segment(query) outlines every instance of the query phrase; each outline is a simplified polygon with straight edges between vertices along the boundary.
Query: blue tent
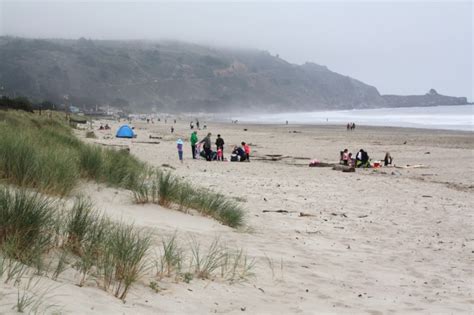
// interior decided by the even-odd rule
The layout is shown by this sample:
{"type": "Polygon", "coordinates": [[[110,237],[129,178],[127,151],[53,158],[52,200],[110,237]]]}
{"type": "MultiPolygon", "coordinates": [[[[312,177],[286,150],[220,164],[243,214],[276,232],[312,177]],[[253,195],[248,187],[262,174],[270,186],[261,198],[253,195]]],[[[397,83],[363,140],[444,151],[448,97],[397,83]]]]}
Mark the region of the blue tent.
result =
{"type": "Polygon", "coordinates": [[[132,129],[127,125],[122,125],[118,130],[116,134],[116,137],[119,138],[132,138],[134,137],[134,133],[132,129]]]}

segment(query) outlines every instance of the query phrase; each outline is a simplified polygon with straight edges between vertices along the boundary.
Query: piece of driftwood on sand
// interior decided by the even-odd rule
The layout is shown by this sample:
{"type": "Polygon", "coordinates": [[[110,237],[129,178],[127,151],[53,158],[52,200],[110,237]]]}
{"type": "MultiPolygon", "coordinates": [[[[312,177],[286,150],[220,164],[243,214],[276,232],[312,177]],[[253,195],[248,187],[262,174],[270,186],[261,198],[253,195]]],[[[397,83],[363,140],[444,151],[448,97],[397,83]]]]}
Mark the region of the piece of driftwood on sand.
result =
{"type": "Polygon", "coordinates": [[[320,163],[310,165],[310,167],[333,167],[338,165],[340,164],[334,163],[330,163],[322,162],[318,162],[320,163]]]}
{"type": "Polygon", "coordinates": [[[128,148],[130,147],[128,145],[120,144],[112,144],[97,142],[95,143],[99,144],[103,146],[110,147],[128,148]]]}
{"type": "Polygon", "coordinates": [[[262,210],[263,213],[273,212],[276,213],[281,213],[285,214],[290,213],[294,213],[297,211],[281,210],[262,210]]]}
{"type": "Polygon", "coordinates": [[[148,144],[160,144],[160,142],[158,141],[134,141],[133,143],[148,144]]]}
{"type": "Polygon", "coordinates": [[[342,165],[336,164],[338,165],[334,165],[332,169],[335,170],[346,172],[355,172],[355,168],[351,166],[343,165],[342,165]]]}
{"type": "Polygon", "coordinates": [[[410,164],[403,166],[395,166],[393,167],[403,169],[418,168],[428,168],[428,166],[422,164],[408,165],[410,164]]]}

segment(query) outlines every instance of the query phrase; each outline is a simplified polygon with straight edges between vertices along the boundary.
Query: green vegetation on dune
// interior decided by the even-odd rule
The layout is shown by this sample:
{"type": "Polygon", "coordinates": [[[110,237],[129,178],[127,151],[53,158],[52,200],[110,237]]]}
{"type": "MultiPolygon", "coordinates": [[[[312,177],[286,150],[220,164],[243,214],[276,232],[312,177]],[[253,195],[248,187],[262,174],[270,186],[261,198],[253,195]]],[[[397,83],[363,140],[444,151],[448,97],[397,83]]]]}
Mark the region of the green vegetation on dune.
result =
{"type": "Polygon", "coordinates": [[[41,192],[63,196],[69,194],[76,186],[80,178],[88,179],[118,187],[131,188],[145,168],[144,164],[125,152],[110,150],[105,150],[99,147],[83,143],[75,136],[65,122],[55,118],[19,112],[3,112],[1,116],[0,133],[0,177],[15,185],[37,189],[41,192]]]}
{"type": "Polygon", "coordinates": [[[194,209],[204,215],[211,216],[222,223],[231,227],[240,227],[243,223],[244,215],[243,211],[235,201],[229,199],[222,195],[206,189],[197,188],[182,180],[174,176],[170,172],[158,170],[150,170],[148,176],[140,181],[133,189],[134,197],[136,203],[155,203],[167,207],[174,203],[179,205],[180,210],[194,209]]]}
{"type": "MultiPolygon", "coordinates": [[[[76,137],[61,113],[51,113],[44,115],[12,110],[0,112],[0,281],[19,287],[27,276],[48,277],[55,281],[66,270],[76,269],[78,286],[83,286],[93,281],[102,289],[125,301],[130,288],[150,269],[151,234],[128,224],[112,220],[95,209],[93,203],[81,197],[72,200],[63,198],[68,197],[81,180],[89,180],[132,191],[135,203],[153,203],[172,208],[177,205],[181,211],[194,209],[231,227],[240,227],[243,223],[243,211],[237,203],[209,190],[198,188],[178,178],[171,173],[150,167],[125,151],[108,149],[83,142],[76,137]]],[[[220,268],[222,278],[232,282],[247,278],[254,262],[249,262],[241,250],[236,254],[215,243],[203,254],[197,242],[193,243],[188,272],[182,273],[182,261],[186,258],[174,239],[163,242],[163,256],[153,264],[159,268],[154,277],[173,277],[189,282],[194,276],[205,279],[214,277],[220,268]]],[[[25,289],[16,306],[16,310],[36,313],[44,299],[41,295],[35,300],[28,298],[32,293],[25,289]]],[[[149,286],[158,289],[156,283],[152,281],[149,286]]]]}
{"type": "Polygon", "coordinates": [[[91,276],[94,269],[94,276],[104,290],[111,292],[120,299],[125,299],[132,284],[136,282],[144,270],[145,256],[150,246],[150,237],[132,226],[110,220],[94,209],[91,203],[83,199],[76,199],[72,207],[64,217],[58,209],[58,205],[49,199],[23,189],[11,189],[5,188],[0,191],[0,257],[3,261],[9,258],[9,265],[13,264],[19,268],[34,267],[39,274],[50,274],[54,280],[66,269],[66,264],[77,269],[81,276],[78,285],[82,287],[91,276]],[[61,252],[61,256],[55,267],[45,263],[48,259],[48,254],[55,251],[61,252]]]}
{"type": "Polygon", "coordinates": [[[126,151],[109,149],[82,142],[75,136],[65,120],[56,113],[51,116],[14,111],[0,112],[0,179],[20,187],[32,188],[44,193],[60,196],[68,196],[77,185],[80,179],[91,180],[112,186],[132,190],[136,203],[156,203],[168,208],[177,203],[180,210],[194,209],[223,223],[232,227],[237,227],[243,225],[243,212],[237,202],[228,199],[224,196],[205,189],[197,188],[167,172],[147,166],[126,151]]]}

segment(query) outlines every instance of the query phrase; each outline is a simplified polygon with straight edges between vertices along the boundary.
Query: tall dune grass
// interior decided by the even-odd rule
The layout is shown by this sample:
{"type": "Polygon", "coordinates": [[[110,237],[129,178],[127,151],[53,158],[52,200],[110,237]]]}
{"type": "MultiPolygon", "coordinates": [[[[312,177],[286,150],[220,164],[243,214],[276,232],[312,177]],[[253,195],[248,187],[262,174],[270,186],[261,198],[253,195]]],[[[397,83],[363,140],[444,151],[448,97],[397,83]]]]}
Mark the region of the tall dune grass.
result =
{"type": "Polygon", "coordinates": [[[132,285],[141,277],[145,267],[145,257],[151,244],[149,235],[137,229],[131,225],[112,221],[94,209],[91,202],[82,198],[76,199],[71,209],[66,210],[66,216],[57,210],[57,205],[50,199],[24,189],[0,188],[0,270],[3,274],[5,269],[9,275],[6,279],[11,279],[22,273],[25,266],[35,267],[38,274],[51,272],[51,278],[55,278],[71,263],[80,273],[79,287],[85,285],[88,279],[93,276],[102,283],[101,287],[106,291],[110,291],[118,298],[125,299],[132,285]],[[61,254],[55,266],[44,264],[45,257],[49,252],[61,254]]]}
{"type": "Polygon", "coordinates": [[[42,255],[52,248],[55,240],[54,236],[55,226],[55,208],[51,200],[34,193],[30,193],[23,190],[13,190],[6,188],[0,188],[0,250],[9,257],[20,261],[26,264],[32,264],[40,267],[42,255]]]}
{"type": "Polygon", "coordinates": [[[155,203],[169,208],[173,203],[178,205],[180,210],[194,209],[205,215],[210,216],[222,223],[231,227],[238,227],[244,224],[244,213],[241,207],[234,201],[227,198],[223,195],[204,189],[199,189],[165,171],[150,171],[149,175],[142,178],[135,187],[132,187],[135,203],[155,203]]]}
{"type": "Polygon", "coordinates": [[[166,207],[177,204],[182,211],[192,208],[231,227],[237,227],[243,224],[243,212],[238,203],[212,191],[196,188],[166,171],[152,169],[126,151],[107,149],[80,141],[72,132],[71,128],[62,121],[28,113],[0,112],[0,135],[0,179],[21,187],[33,188],[45,193],[62,196],[70,194],[81,178],[131,190],[137,203],[156,203],[166,207]]]}
{"type": "Polygon", "coordinates": [[[129,189],[137,185],[137,181],[145,170],[145,165],[127,152],[108,149],[108,151],[97,146],[83,143],[75,137],[70,128],[59,120],[37,117],[32,114],[11,112],[2,114],[4,120],[0,124],[0,177],[17,186],[34,188],[47,193],[63,196],[69,194],[76,186],[80,178],[93,180],[115,186],[129,189]]]}

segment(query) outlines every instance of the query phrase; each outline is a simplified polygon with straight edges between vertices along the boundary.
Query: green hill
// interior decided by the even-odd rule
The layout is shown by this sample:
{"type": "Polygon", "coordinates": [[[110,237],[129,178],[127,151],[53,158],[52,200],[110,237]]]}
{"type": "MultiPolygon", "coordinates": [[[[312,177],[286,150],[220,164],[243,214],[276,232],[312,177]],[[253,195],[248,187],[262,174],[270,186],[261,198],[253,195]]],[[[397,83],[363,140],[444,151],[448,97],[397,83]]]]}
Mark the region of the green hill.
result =
{"type": "Polygon", "coordinates": [[[66,103],[81,107],[92,107],[98,105],[109,105],[145,111],[153,110],[170,111],[205,111],[209,112],[253,110],[264,111],[285,111],[366,108],[396,106],[393,101],[388,104],[375,88],[352,78],[332,72],[326,67],[311,63],[297,66],[264,51],[210,48],[197,45],[174,42],[131,41],[51,40],[28,39],[0,36],[0,93],[12,96],[19,95],[39,100],[45,99],[58,103],[66,103]]]}

